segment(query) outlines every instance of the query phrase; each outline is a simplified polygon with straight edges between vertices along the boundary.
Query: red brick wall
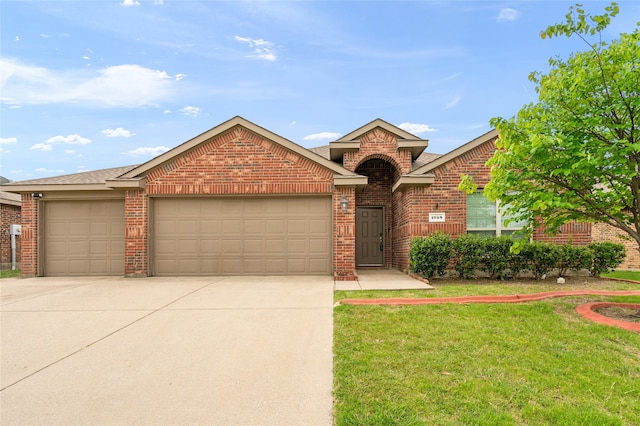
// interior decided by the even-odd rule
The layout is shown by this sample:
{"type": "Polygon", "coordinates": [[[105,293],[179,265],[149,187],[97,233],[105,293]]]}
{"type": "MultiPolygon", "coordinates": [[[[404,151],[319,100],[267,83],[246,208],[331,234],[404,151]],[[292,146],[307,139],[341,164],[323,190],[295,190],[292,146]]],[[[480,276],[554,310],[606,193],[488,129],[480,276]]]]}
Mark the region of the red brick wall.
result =
{"type": "Polygon", "coordinates": [[[409,150],[398,150],[397,137],[377,127],[363,135],[360,139],[360,148],[356,151],[348,151],[344,153],[343,160],[343,166],[349,170],[355,171],[357,167],[365,161],[371,158],[377,158],[384,159],[391,162],[395,169],[399,170],[403,174],[408,173],[411,169],[411,154],[409,150]]]}
{"type": "Polygon", "coordinates": [[[335,280],[350,280],[357,279],[355,257],[355,210],[356,202],[355,187],[350,186],[346,187],[336,187],[333,196],[333,225],[334,229],[333,242],[334,276],[335,280]],[[347,212],[343,213],[340,206],[343,194],[347,198],[348,206],[347,212]]]}
{"type": "Polygon", "coordinates": [[[592,240],[595,242],[614,242],[623,244],[625,247],[627,256],[623,263],[619,267],[619,269],[623,269],[640,270],[640,252],[638,249],[638,244],[619,229],[603,223],[597,223],[592,225],[592,240]]]}
{"type": "Polygon", "coordinates": [[[533,238],[536,241],[547,242],[555,244],[566,244],[570,242],[574,245],[586,245],[591,243],[592,239],[591,235],[592,231],[592,225],[589,223],[575,222],[571,222],[562,226],[556,235],[546,234],[543,226],[539,227],[534,231],[533,238]]]}
{"type": "MultiPolygon", "coordinates": [[[[15,224],[21,224],[21,207],[9,204],[0,204],[0,269],[11,269],[12,265],[11,242],[11,237],[9,234],[10,225],[15,224]]],[[[21,239],[20,235],[15,237],[16,245],[16,259],[17,267],[20,268],[20,253],[21,239]]]]}
{"type": "Polygon", "coordinates": [[[126,277],[144,277],[148,275],[149,266],[148,241],[149,199],[143,190],[127,190],[125,193],[125,260],[124,265],[126,277]]]}
{"type": "Polygon", "coordinates": [[[149,195],[244,194],[258,195],[265,194],[310,193],[331,193],[333,189],[333,172],[275,143],[261,137],[241,127],[236,127],[149,173],[146,190],[149,195]]]}
{"type": "Polygon", "coordinates": [[[29,194],[22,194],[22,203],[21,207],[22,225],[21,246],[21,273],[23,277],[35,277],[38,273],[38,224],[39,202],[29,194]]]}

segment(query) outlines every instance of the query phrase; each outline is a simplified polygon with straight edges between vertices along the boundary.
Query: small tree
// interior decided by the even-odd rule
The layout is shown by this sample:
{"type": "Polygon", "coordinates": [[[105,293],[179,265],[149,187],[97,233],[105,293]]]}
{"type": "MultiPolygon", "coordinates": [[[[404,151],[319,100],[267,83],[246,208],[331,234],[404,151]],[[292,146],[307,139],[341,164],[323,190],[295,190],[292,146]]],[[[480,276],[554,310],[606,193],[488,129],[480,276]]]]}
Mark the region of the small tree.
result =
{"type": "Polygon", "coordinates": [[[579,5],[570,8],[565,23],[550,26],[541,33],[541,38],[576,35],[588,45],[588,51],[574,53],[566,60],[555,58],[549,61],[551,68],[548,73],[533,72],[528,78],[537,85],[538,102],[526,105],[512,118],[495,117],[490,123],[500,132],[496,152],[487,164],[491,169],[491,179],[483,192],[491,199],[500,199],[510,217],[528,222],[522,232],[529,236],[542,223],[551,234],[570,221],[603,222],[621,230],[637,242],[640,251],[640,22],[634,31],[608,43],[598,38],[620,8],[613,2],[602,15],[590,16],[579,5]]]}

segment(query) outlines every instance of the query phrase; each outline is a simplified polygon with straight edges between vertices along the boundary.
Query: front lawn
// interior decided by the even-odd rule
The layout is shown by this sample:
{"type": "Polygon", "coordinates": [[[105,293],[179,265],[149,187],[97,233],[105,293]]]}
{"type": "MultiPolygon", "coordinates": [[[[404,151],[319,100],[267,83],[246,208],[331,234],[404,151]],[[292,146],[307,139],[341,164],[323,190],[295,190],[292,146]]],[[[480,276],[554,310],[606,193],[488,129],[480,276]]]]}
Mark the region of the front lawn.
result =
{"type": "MultiPolygon", "coordinates": [[[[517,304],[491,304],[399,306],[336,306],[334,314],[334,382],[335,416],[337,425],[434,425],[589,424],[640,425],[640,334],[593,323],[575,313],[575,306],[588,301],[605,300],[640,303],[640,297],[614,297],[580,296],[517,304]]],[[[487,294],[475,284],[465,283],[413,295],[419,297],[469,294],[474,289],[480,294],[487,294]]],[[[491,288],[488,294],[514,294],[513,286],[491,288]]],[[[365,296],[360,292],[340,292],[336,298],[365,296]]],[[[636,284],[620,285],[610,282],[615,289],[640,289],[636,284]]],[[[386,292],[386,297],[408,297],[397,292],[386,292]]]]}
{"type": "Polygon", "coordinates": [[[615,271],[605,274],[601,275],[607,277],[623,279],[639,281],[640,283],[640,272],[636,271],[618,270],[619,271],[615,271]]]}

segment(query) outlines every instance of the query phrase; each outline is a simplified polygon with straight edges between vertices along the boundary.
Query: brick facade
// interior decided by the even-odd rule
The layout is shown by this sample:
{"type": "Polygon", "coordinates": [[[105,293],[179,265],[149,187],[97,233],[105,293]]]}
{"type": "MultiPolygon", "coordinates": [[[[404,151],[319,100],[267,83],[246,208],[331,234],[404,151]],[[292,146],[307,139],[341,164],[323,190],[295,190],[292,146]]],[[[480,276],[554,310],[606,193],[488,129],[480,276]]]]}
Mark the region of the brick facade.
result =
{"type": "MultiPolygon", "coordinates": [[[[382,207],[384,212],[384,259],[382,267],[408,270],[410,241],[413,237],[427,236],[435,232],[444,232],[454,237],[466,233],[466,193],[458,190],[461,174],[471,175],[481,190],[491,178],[485,162],[494,154],[496,133],[490,132],[462,147],[412,170],[412,163],[427,143],[380,120],[369,124],[335,143],[338,160],[330,154],[320,157],[241,118],[236,117],[141,166],[129,168],[109,178],[113,186],[109,186],[100,175],[110,197],[118,195],[124,199],[125,234],[124,275],[130,277],[148,276],[153,269],[150,248],[154,239],[150,227],[154,200],[159,197],[213,196],[323,195],[332,197],[332,261],[334,277],[339,280],[357,279],[356,250],[356,208],[364,206],[382,207]],[[445,222],[429,222],[429,213],[444,213],[445,222]],[[349,206],[345,212],[340,208],[344,196],[349,206]]],[[[38,231],[38,200],[31,197],[32,186],[22,196],[22,271],[24,276],[35,276],[42,272],[39,262],[38,231]]],[[[555,236],[547,236],[541,229],[536,231],[533,239],[563,243],[570,240],[575,244],[589,244],[593,231],[595,240],[613,239],[612,233],[595,225],[580,223],[569,223],[555,236]]],[[[625,267],[640,268],[638,257],[630,257],[625,267]]],[[[69,196],[82,198],[77,189],[69,196]]]]}
{"type": "Polygon", "coordinates": [[[600,223],[592,225],[592,238],[594,242],[604,242],[609,241],[624,244],[626,251],[626,257],[623,263],[619,267],[619,269],[623,269],[640,270],[640,252],[637,243],[621,231],[618,229],[606,224],[600,223]]]}
{"type": "MultiPolygon", "coordinates": [[[[21,223],[21,207],[18,205],[0,203],[0,269],[11,269],[12,265],[11,237],[9,233],[10,225],[21,223]]],[[[16,265],[19,270],[20,267],[20,261],[21,239],[20,235],[15,237],[16,247],[16,265]]]]}
{"type": "Polygon", "coordinates": [[[21,248],[21,273],[23,277],[33,277],[38,275],[38,255],[39,251],[38,242],[38,231],[39,211],[38,207],[39,201],[28,194],[23,193],[21,209],[22,223],[21,248]]]}

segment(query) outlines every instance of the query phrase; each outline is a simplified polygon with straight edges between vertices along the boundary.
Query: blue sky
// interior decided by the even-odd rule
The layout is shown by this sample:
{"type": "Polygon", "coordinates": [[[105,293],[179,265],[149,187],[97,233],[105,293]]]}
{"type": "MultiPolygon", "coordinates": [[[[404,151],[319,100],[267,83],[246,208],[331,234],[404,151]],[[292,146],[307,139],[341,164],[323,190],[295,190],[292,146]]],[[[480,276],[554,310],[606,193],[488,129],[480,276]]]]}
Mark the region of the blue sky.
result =
{"type": "MultiPolygon", "coordinates": [[[[117,0],[109,1],[1,1],[0,175],[16,181],[141,163],[235,116],[239,115],[306,148],[324,145],[379,117],[430,141],[429,152],[445,153],[490,130],[489,121],[494,116],[513,117],[522,105],[536,100],[534,86],[526,78],[532,70],[544,71],[551,56],[567,57],[571,51],[587,49],[578,38],[541,40],[538,33],[549,25],[562,21],[573,2],[555,1],[372,1],[304,1],[288,2],[117,0]]],[[[620,1],[621,12],[604,34],[605,39],[616,38],[619,33],[632,31],[640,18],[640,1],[620,1]]],[[[609,2],[582,1],[588,11],[600,14],[609,2]]]]}

